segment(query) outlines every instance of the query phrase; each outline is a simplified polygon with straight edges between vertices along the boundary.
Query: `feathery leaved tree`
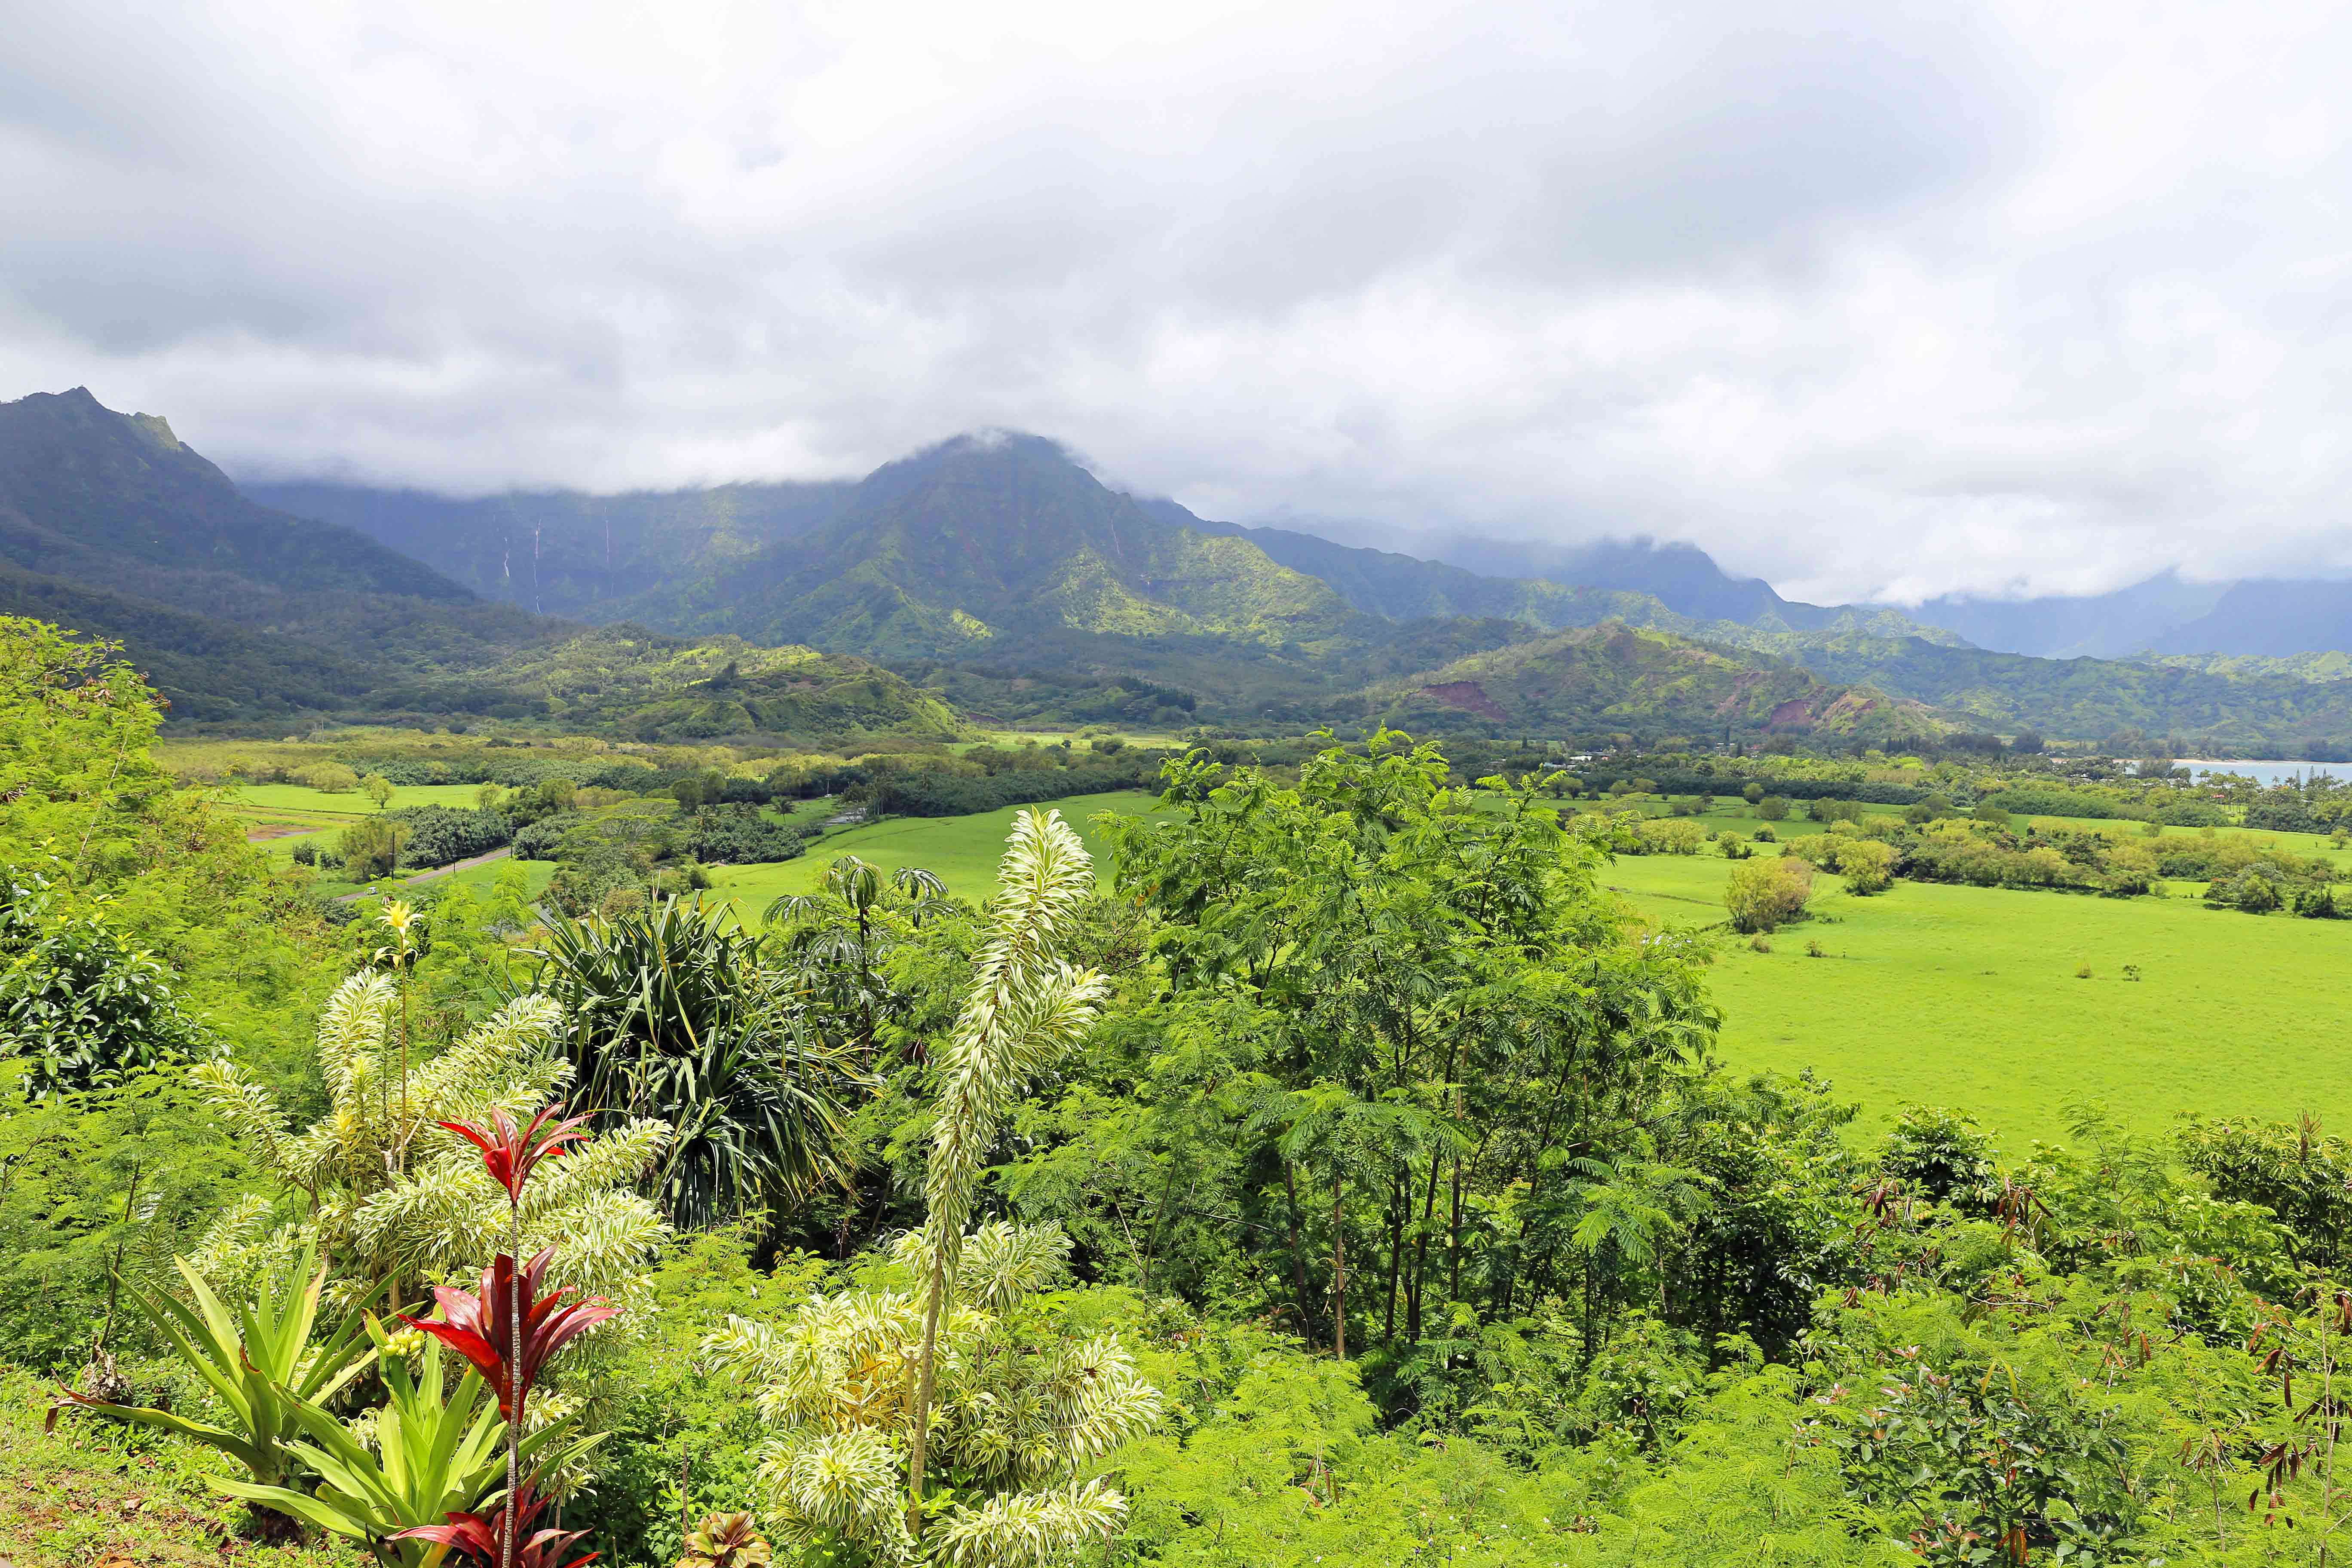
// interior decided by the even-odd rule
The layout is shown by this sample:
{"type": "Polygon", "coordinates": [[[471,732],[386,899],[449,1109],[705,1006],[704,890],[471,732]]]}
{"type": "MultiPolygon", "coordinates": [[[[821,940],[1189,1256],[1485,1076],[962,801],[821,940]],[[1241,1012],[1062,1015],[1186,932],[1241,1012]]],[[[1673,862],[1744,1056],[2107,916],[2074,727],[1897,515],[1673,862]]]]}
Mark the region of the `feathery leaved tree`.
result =
{"type": "Polygon", "coordinates": [[[1062,1274],[1069,1244],[1060,1231],[992,1223],[967,1236],[981,1170],[1014,1099],[1082,1037],[1107,991],[1102,978],[1061,956],[1094,881],[1089,857],[1058,813],[1028,811],[1017,818],[1000,868],[1000,888],[955,1026],[932,1057],[939,1094],[926,1180],[927,1224],[895,1248],[917,1282],[912,1293],[857,1291],[814,1301],[780,1331],[736,1321],[709,1345],[721,1362],[759,1386],[761,1412],[782,1428],[766,1466],[782,1534],[800,1543],[852,1542],[889,1562],[930,1558],[972,1568],[1028,1568],[1059,1560],[1085,1541],[1107,1539],[1124,1517],[1125,1500],[1099,1477],[1082,1480],[1078,1472],[1153,1423],[1160,1402],[1113,1336],[1067,1337],[1023,1306],[1062,1274]],[[927,1472],[950,1476],[955,1497],[925,1539],[927,1472]]]}
{"type": "Polygon", "coordinates": [[[391,975],[369,971],[345,980],[322,1010],[316,1043],[330,1109],[308,1130],[293,1130],[275,1097],[232,1060],[211,1060],[193,1069],[192,1079],[244,1144],[256,1164],[305,1200],[302,1214],[272,1230],[272,1205],[257,1196],[230,1211],[207,1241],[199,1264],[215,1277],[247,1271],[255,1259],[312,1240],[335,1268],[337,1292],[346,1296],[388,1281],[394,1304],[418,1300],[424,1288],[478,1273],[509,1240],[510,1221],[527,1251],[562,1242],[559,1283],[631,1303],[644,1291],[644,1269],[667,1232],[660,1215],[631,1189],[638,1174],[657,1161],[670,1135],[665,1122],[637,1119],[602,1133],[556,1165],[526,1193],[516,1213],[465,1142],[437,1123],[484,1120],[495,1108],[523,1121],[553,1099],[569,1071],[552,1052],[562,1016],[546,996],[521,996],[429,1061],[408,1061],[397,1026],[398,990],[391,975]]]}

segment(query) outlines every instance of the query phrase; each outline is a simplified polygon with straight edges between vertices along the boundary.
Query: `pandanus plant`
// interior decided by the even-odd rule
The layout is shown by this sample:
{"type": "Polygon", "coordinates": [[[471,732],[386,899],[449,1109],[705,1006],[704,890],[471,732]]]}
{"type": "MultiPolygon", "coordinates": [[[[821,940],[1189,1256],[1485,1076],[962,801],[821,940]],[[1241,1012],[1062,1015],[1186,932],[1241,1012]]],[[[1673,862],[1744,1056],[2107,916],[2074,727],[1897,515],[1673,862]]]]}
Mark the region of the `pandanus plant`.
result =
{"type": "Polygon", "coordinates": [[[479,1149],[485,1169],[509,1196],[509,1250],[498,1255],[483,1275],[479,1293],[440,1286],[433,1291],[442,1314],[436,1321],[404,1316],[404,1321],[461,1354],[490,1385],[506,1425],[506,1488],[500,1509],[488,1519],[473,1512],[453,1513],[443,1523],[404,1530],[396,1538],[429,1541],[501,1568],[557,1568],[555,1561],[580,1532],[541,1531],[520,1544],[517,1539],[543,1506],[534,1481],[526,1484],[520,1467],[528,1400],[549,1360],[570,1341],[618,1311],[611,1303],[593,1298],[567,1302],[562,1289],[541,1296],[539,1286],[555,1250],[550,1247],[519,1267],[521,1196],[536,1166],[586,1138],[586,1117],[558,1119],[554,1106],[544,1109],[520,1128],[503,1110],[493,1107],[488,1124],[438,1123],[479,1149]]]}

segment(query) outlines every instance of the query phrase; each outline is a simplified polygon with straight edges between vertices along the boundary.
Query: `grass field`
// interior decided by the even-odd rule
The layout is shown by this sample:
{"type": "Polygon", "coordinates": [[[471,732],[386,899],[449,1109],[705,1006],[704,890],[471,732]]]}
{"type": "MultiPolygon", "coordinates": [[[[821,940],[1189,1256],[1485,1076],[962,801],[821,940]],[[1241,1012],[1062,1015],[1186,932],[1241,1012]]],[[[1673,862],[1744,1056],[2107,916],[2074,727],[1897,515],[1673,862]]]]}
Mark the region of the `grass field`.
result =
{"type": "MultiPolygon", "coordinates": [[[[373,802],[357,790],[330,793],[293,784],[246,784],[224,789],[223,798],[230,806],[262,813],[277,812],[331,815],[348,819],[373,813],[373,802]]],[[[481,786],[476,784],[399,785],[386,805],[390,808],[434,805],[471,809],[476,805],[481,786]]]]}
{"type": "MultiPolygon", "coordinates": [[[[938,818],[897,818],[831,833],[799,858],[783,863],[713,868],[713,898],[731,902],[741,919],[755,920],[767,902],[782,894],[809,892],[821,879],[826,868],[842,855],[856,854],[888,870],[910,865],[937,872],[955,895],[978,900],[993,891],[997,864],[1019,806],[970,816],[938,818]]],[[[1101,871],[1108,872],[1106,847],[1089,820],[1104,811],[1137,814],[1151,808],[1158,797],[1140,792],[1115,792],[1050,802],[1078,830],[1101,871]]]]}
{"type": "MultiPolygon", "coordinates": [[[[2336,1039],[2341,977],[2352,957],[2352,924],[2210,910],[2192,899],[2129,900],[1903,882],[1881,896],[1856,900],[1823,875],[1814,919],[1775,932],[1769,955],[1727,936],[1708,984],[1727,1016],[1719,1054],[1736,1068],[1816,1070],[1865,1111],[1857,1131],[1874,1131],[1906,1100],[1949,1105],[1978,1114],[2015,1154],[2035,1138],[2060,1142],[2069,1102],[2099,1101],[2128,1127],[2160,1131],[2181,1111],[2289,1117],[2305,1108],[2326,1115],[2352,1101],[2352,1055],[2336,1039]],[[1831,957],[1807,957],[1807,942],[1818,942],[1831,957]]],[[[1620,858],[1604,875],[1639,910],[1667,926],[1719,923],[1727,862],[1700,856],[1620,858]]]]}

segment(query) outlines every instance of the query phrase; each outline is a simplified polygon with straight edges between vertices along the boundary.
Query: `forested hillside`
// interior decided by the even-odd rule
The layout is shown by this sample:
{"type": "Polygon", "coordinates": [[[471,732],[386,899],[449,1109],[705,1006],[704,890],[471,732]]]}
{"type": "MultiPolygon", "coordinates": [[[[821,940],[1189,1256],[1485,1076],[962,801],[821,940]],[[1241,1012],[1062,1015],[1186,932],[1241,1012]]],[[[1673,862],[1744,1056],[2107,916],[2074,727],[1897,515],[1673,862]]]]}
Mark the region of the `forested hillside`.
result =
{"type": "MultiPolygon", "coordinates": [[[[1391,700],[1360,689],[1558,631],[1614,621],[1801,667],[1832,686],[1866,687],[1910,705],[1906,721],[2094,740],[2126,731],[2198,736],[2215,750],[2288,753],[2352,740],[2352,689],[2322,659],[2275,671],[2256,662],[2049,658],[1990,652],[1893,607],[1793,604],[1758,581],[1730,578],[1698,551],[1643,542],[1562,547],[1457,540],[1449,563],[1340,544],[1297,531],[1207,522],[1169,500],[1139,500],[1106,488],[1051,441],[1017,435],[960,438],[882,468],[857,485],[748,486],[607,498],[519,494],[467,501],[327,486],[260,488],[257,492],[358,524],[499,598],[608,620],[631,617],[684,636],[724,634],[857,654],[912,672],[994,719],[1077,722],[1141,715],[1118,683],[1180,693],[1196,718],[1284,725],[1358,716],[1391,700]]],[[[1970,602],[1944,617],[2009,637],[2031,622],[2062,641],[2111,641],[2115,626],[2210,611],[2219,594],[2158,583],[2112,599],[2003,609],[1970,602]]],[[[1641,711],[1536,706],[1553,722],[1588,731],[1641,711]]],[[[1420,717],[1444,724],[1472,710],[1436,705],[1420,717]]]]}
{"type": "Polygon", "coordinates": [[[66,618],[82,630],[121,638],[152,668],[178,717],[193,720],[250,718],[363,705],[385,679],[478,666],[568,634],[572,628],[486,603],[425,566],[348,529],[298,520],[252,503],[211,464],[179,442],[162,417],[113,414],[79,389],[0,404],[0,606],[66,618]]]}
{"type": "Polygon", "coordinates": [[[1745,657],[1658,632],[1612,622],[1477,655],[1369,691],[1366,701],[1385,723],[1411,731],[1473,729],[1494,734],[1535,734],[1618,730],[1639,735],[1754,736],[1773,730],[1891,746],[1935,735],[1942,727],[1921,704],[1898,701],[1867,688],[1829,686],[1798,665],[1765,657],[1745,657]]]}
{"type": "Polygon", "coordinates": [[[624,626],[597,631],[485,599],[416,561],[339,523],[317,521],[257,506],[153,416],[115,414],[81,390],[0,404],[0,607],[120,640],[182,723],[278,725],[316,718],[546,720],[648,738],[767,733],[821,739],[868,733],[954,735],[955,715],[885,669],[797,647],[762,648],[731,638],[697,640],[624,626]]]}

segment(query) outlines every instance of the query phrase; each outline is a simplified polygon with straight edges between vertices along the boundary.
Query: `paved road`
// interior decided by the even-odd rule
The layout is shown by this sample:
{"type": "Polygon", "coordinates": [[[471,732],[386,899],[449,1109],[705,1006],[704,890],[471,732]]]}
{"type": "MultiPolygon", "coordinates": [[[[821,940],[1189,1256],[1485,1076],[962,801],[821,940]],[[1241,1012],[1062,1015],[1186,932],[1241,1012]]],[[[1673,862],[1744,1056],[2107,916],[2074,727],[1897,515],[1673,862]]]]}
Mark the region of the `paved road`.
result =
{"type": "MultiPolygon", "coordinates": [[[[511,847],[504,847],[480,856],[459,860],[447,866],[425,871],[404,879],[391,891],[395,891],[463,870],[509,858],[511,847]]],[[[376,892],[371,889],[341,896],[337,901],[352,901],[376,896],[376,892]]]]}

